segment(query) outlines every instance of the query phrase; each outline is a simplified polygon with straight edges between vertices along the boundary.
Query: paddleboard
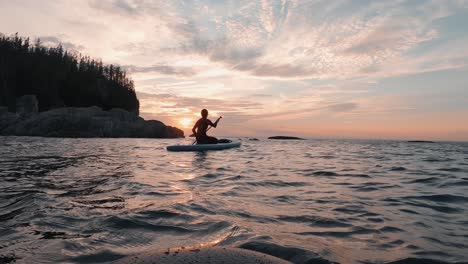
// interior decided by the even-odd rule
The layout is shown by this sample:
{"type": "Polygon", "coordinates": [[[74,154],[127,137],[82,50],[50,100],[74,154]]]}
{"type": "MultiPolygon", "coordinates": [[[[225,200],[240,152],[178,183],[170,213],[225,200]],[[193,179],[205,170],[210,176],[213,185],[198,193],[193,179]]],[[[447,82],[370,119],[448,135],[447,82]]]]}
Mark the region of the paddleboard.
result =
{"type": "Polygon", "coordinates": [[[240,141],[234,140],[223,140],[223,143],[213,144],[206,144],[184,145],[176,145],[168,146],[166,147],[167,151],[198,151],[217,150],[221,150],[233,148],[238,147],[241,145],[240,141]]]}

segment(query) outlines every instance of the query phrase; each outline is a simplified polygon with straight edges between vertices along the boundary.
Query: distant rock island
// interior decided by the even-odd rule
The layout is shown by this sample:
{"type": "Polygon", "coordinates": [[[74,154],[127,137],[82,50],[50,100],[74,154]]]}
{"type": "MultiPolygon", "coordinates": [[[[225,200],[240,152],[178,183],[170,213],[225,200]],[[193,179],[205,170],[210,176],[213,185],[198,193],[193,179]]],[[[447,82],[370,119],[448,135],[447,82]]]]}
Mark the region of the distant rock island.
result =
{"type": "Polygon", "coordinates": [[[432,141],[418,140],[411,140],[406,142],[410,143],[434,143],[436,142],[432,141]]]}
{"type": "Polygon", "coordinates": [[[287,136],[272,136],[274,137],[270,137],[267,139],[282,140],[305,140],[305,139],[297,137],[287,136]]]}
{"type": "Polygon", "coordinates": [[[119,138],[123,137],[150,138],[171,138],[184,137],[183,131],[174,127],[167,126],[162,122],[154,120],[145,120],[139,116],[139,101],[136,95],[133,82],[120,67],[112,65],[106,65],[99,61],[64,50],[60,45],[56,47],[44,47],[38,39],[33,45],[28,38],[22,38],[17,35],[9,37],[0,34],[0,135],[13,136],[75,137],[106,137],[119,138]]]}

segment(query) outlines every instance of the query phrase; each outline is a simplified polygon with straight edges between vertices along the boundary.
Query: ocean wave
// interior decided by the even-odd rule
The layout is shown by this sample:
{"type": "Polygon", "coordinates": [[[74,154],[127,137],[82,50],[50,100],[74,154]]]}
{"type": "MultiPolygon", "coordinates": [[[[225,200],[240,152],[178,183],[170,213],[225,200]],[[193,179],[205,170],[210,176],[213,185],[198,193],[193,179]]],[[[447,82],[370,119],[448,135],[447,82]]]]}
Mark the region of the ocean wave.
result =
{"type": "Polygon", "coordinates": [[[311,226],[324,227],[348,227],[352,225],[345,222],[347,221],[343,220],[338,220],[316,216],[301,215],[299,216],[289,216],[281,215],[276,218],[280,221],[288,222],[299,223],[307,224],[311,226]]]}
{"type": "Polygon", "coordinates": [[[468,239],[465,216],[468,211],[466,145],[440,143],[434,148],[389,141],[309,140],[292,145],[279,142],[249,141],[240,148],[229,152],[207,152],[202,154],[165,152],[164,146],[175,142],[166,140],[92,139],[0,138],[3,144],[0,151],[0,262],[47,262],[58,263],[107,262],[148,250],[180,246],[209,245],[238,246],[276,256],[297,263],[442,263],[446,261],[463,261],[468,258],[468,239]]]}

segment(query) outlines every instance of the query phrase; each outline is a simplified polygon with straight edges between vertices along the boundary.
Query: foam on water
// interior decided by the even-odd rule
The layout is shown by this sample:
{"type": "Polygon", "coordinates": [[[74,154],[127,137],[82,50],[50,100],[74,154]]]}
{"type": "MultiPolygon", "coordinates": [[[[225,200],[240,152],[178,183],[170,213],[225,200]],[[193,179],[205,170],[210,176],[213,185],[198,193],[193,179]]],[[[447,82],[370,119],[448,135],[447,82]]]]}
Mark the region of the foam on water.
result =
{"type": "Polygon", "coordinates": [[[183,140],[122,139],[59,139],[0,137],[0,262],[38,263],[57,262],[69,263],[86,262],[103,263],[141,252],[182,246],[219,245],[245,248],[268,254],[297,263],[315,262],[320,263],[422,263],[457,262],[468,260],[468,143],[413,144],[394,141],[330,140],[278,141],[262,139],[258,141],[245,139],[241,148],[215,152],[195,153],[171,153],[164,150],[165,145],[183,143],[183,140]]]}

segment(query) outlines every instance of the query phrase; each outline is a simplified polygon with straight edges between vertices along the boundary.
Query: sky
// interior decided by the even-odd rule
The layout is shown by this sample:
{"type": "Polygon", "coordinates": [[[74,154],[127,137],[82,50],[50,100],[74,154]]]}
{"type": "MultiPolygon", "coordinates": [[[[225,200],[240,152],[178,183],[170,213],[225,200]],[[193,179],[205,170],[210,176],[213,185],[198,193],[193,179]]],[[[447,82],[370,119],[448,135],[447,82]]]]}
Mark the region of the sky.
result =
{"type": "Polygon", "coordinates": [[[0,32],[7,35],[15,34],[41,39],[46,46],[60,43],[68,49],[123,66],[131,73],[140,103],[140,113],[144,118],[161,120],[169,125],[180,127],[188,135],[202,108],[208,108],[212,120],[221,114],[223,118],[219,127],[211,132],[214,136],[246,136],[257,137],[284,135],[320,138],[418,139],[468,141],[468,0],[388,0],[382,1],[352,0],[263,0],[259,1],[189,0],[184,1],[126,0],[0,0],[0,32]]]}

